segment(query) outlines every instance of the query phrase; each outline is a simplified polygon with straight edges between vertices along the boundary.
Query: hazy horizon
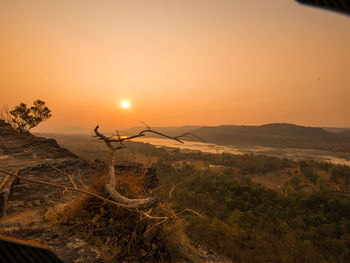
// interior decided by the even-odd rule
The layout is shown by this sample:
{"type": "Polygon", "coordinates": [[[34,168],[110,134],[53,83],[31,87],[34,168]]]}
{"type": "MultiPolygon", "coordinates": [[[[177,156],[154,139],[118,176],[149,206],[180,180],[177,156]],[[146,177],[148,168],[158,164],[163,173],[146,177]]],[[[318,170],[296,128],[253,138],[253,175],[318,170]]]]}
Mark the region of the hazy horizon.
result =
{"type": "MultiPolygon", "coordinates": [[[[57,127],[59,128],[53,127],[44,127],[40,125],[32,130],[32,132],[37,133],[43,133],[72,134],[80,134],[93,133],[93,129],[98,125],[97,123],[94,127],[75,126],[71,126],[57,127]]],[[[171,128],[194,127],[212,127],[228,125],[236,126],[240,126],[240,124],[219,124],[217,125],[193,125],[171,126],[155,126],[151,125],[150,127],[153,129],[162,128],[171,128]]],[[[345,130],[350,130],[350,126],[348,127],[339,127],[319,126],[299,125],[301,126],[322,128],[327,130],[331,132],[337,132],[345,130]]],[[[272,124],[287,124],[300,125],[291,123],[264,123],[266,124],[252,125],[246,124],[242,124],[242,126],[256,126],[272,124]]],[[[129,127],[125,129],[118,129],[120,131],[127,131],[132,129],[145,127],[140,124],[135,126],[129,127]]],[[[116,129],[112,129],[107,127],[100,127],[104,132],[111,133],[115,133],[116,129]]]]}
{"type": "Polygon", "coordinates": [[[0,82],[2,93],[0,107],[6,105],[12,107],[22,102],[32,104],[35,99],[43,99],[52,111],[53,117],[32,131],[63,129],[68,126],[93,127],[98,124],[105,130],[125,129],[141,125],[138,121],[143,121],[152,126],[207,126],[228,124],[241,125],[259,125],[269,123],[291,123],[299,125],[321,127],[350,127],[350,82],[348,70],[350,66],[350,17],[340,14],[298,4],[294,0],[242,1],[181,0],[177,1],[142,0],[126,1],[32,1],[15,0],[3,2],[0,12],[0,39],[2,43],[0,66],[1,71],[0,82]],[[120,105],[122,100],[130,101],[130,108],[124,110],[120,105]]]}

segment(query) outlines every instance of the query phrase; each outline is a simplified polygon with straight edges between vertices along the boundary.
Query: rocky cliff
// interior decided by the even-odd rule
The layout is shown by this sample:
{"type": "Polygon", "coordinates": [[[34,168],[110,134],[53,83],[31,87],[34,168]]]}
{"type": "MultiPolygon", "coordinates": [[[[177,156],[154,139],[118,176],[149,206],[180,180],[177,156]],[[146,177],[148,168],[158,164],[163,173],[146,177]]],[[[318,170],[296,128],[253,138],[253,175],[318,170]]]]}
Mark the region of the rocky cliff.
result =
{"type": "MultiPolygon", "coordinates": [[[[164,262],[173,261],[182,258],[182,262],[187,262],[190,257],[196,262],[229,262],[229,260],[219,257],[195,244],[190,245],[177,223],[170,220],[164,226],[160,225],[149,234],[148,230],[158,225],[152,220],[140,219],[137,212],[113,207],[98,199],[46,185],[31,183],[15,179],[13,183],[7,205],[7,215],[0,219],[0,234],[38,243],[49,246],[51,250],[65,262],[112,262],[105,258],[112,255],[115,260],[129,262],[164,262]]],[[[103,162],[97,160],[93,162],[83,160],[66,149],[60,147],[55,140],[38,137],[28,134],[19,134],[13,131],[10,126],[0,122],[0,169],[14,172],[26,178],[44,181],[72,187],[71,181],[64,173],[70,174],[79,189],[87,189],[108,198],[103,189],[103,178],[107,171],[107,165],[103,162]]],[[[131,198],[143,198],[149,195],[149,191],[158,184],[154,167],[147,168],[136,164],[132,167],[126,166],[116,166],[117,174],[122,175],[115,178],[119,183],[119,190],[131,198]]],[[[155,207],[154,210],[159,210],[171,214],[171,210],[161,207],[155,207]]],[[[0,184],[5,175],[0,174],[0,184]]]]}
{"type": "MultiPolygon", "coordinates": [[[[74,238],[70,239],[57,233],[48,226],[44,219],[44,214],[53,206],[59,203],[67,201],[78,195],[71,193],[62,193],[62,189],[55,188],[48,186],[23,182],[15,180],[12,186],[7,205],[6,216],[0,219],[0,234],[38,243],[48,246],[65,262],[96,262],[97,255],[97,250],[84,241],[74,238]]],[[[69,178],[53,168],[50,164],[68,173],[75,173],[78,168],[81,173],[103,171],[105,164],[100,162],[90,163],[80,159],[75,155],[66,149],[60,147],[55,140],[38,137],[28,134],[18,134],[10,126],[3,122],[0,122],[0,168],[9,171],[16,172],[20,175],[30,179],[42,180],[70,186],[69,178]]],[[[87,183],[90,178],[77,178],[81,184],[87,183]]],[[[0,174],[0,183],[6,175],[0,174]]]]}

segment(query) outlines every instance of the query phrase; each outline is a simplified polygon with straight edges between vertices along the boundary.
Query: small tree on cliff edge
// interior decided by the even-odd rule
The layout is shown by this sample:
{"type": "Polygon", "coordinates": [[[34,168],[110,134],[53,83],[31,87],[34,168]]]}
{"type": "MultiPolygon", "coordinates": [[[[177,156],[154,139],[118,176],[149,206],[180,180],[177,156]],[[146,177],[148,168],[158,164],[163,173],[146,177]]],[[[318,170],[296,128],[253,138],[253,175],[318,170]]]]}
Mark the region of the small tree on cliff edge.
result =
{"type": "Polygon", "coordinates": [[[27,106],[25,103],[21,103],[12,110],[11,109],[10,113],[12,117],[11,121],[17,131],[21,133],[24,133],[37,126],[38,124],[52,116],[51,111],[45,104],[45,102],[41,100],[34,101],[34,105],[29,108],[27,106]]]}

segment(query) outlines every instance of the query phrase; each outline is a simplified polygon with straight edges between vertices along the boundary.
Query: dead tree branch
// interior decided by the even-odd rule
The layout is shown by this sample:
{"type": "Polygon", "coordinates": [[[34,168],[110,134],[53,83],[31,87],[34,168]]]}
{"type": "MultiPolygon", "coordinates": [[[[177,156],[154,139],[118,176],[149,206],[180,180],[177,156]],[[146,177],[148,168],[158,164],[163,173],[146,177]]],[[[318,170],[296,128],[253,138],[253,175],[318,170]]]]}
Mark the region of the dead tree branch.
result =
{"type": "MultiPolygon", "coordinates": [[[[196,215],[200,217],[202,217],[202,215],[195,211],[191,209],[187,208],[177,213],[172,216],[166,217],[163,218],[163,220],[159,222],[154,224],[151,228],[147,229],[146,232],[151,232],[151,230],[155,228],[155,227],[164,223],[169,220],[178,218],[178,217],[186,212],[189,212],[196,215]]],[[[162,218],[159,217],[158,219],[162,219],[162,218]]],[[[146,214],[145,212],[144,215],[146,214]]]]}
{"type": "Polygon", "coordinates": [[[95,127],[94,131],[97,138],[105,143],[111,154],[111,163],[110,161],[108,176],[109,174],[109,183],[105,185],[105,189],[109,194],[111,198],[118,202],[130,206],[128,207],[140,208],[152,204],[155,200],[154,198],[136,199],[130,199],[122,195],[116,191],[115,174],[115,170],[114,155],[117,150],[124,148],[127,148],[123,144],[124,141],[128,141],[137,138],[145,136],[146,133],[151,133],[159,135],[163,137],[177,141],[183,143],[180,139],[182,135],[174,137],[169,136],[165,134],[153,130],[146,124],[147,129],[142,131],[135,135],[131,136],[125,136],[123,137],[117,134],[117,138],[108,137],[103,134],[99,132],[99,126],[95,127]],[[115,142],[117,146],[113,145],[115,142]]]}
{"type": "Polygon", "coordinates": [[[77,187],[72,178],[70,174],[67,173],[60,169],[59,169],[52,164],[48,161],[46,159],[47,164],[54,169],[59,172],[67,176],[69,180],[74,187],[76,190],[77,188],[77,187]]]}
{"type": "Polygon", "coordinates": [[[175,188],[182,184],[183,184],[183,182],[178,184],[174,186],[173,186],[169,192],[169,198],[172,198],[172,193],[174,192],[175,188]]]}
{"type": "Polygon", "coordinates": [[[178,138],[182,137],[183,139],[183,137],[192,136],[203,142],[207,142],[200,137],[190,132],[185,132],[187,133],[184,133],[179,136],[174,137],[174,138],[178,138]]]}
{"type": "Polygon", "coordinates": [[[128,208],[132,208],[127,205],[116,202],[105,198],[95,193],[80,189],[58,184],[44,181],[27,178],[11,172],[1,169],[0,168],[0,172],[7,175],[13,176],[21,180],[33,183],[51,186],[54,187],[73,191],[85,194],[91,196],[92,196],[105,202],[121,207],[128,208]]]}
{"type": "MultiPolygon", "coordinates": [[[[125,137],[120,136],[117,138],[109,138],[102,134],[98,131],[99,127],[100,126],[96,126],[94,130],[95,133],[97,138],[104,141],[109,149],[119,150],[110,143],[121,143],[125,141],[130,141],[130,140],[145,136],[148,133],[152,133],[170,139],[175,140],[183,144],[183,142],[179,139],[185,135],[183,135],[172,137],[167,135],[153,130],[148,127],[146,130],[142,130],[142,131],[135,135],[129,136],[123,136],[125,137]]],[[[121,147],[124,148],[126,147],[121,147]]]]}
{"type": "MultiPolygon", "coordinates": [[[[119,140],[111,139],[102,134],[98,131],[99,125],[94,130],[97,137],[105,142],[110,151],[112,156],[111,161],[109,168],[109,183],[104,186],[106,190],[114,200],[107,199],[100,195],[89,191],[78,188],[69,174],[63,171],[56,167],[48,161],[47,162],[52,168],[67,176],[73,187],[68,186],[55,183],[28,178],[24,177],[12,172],[0,169],[0,173],[2,173],[15,178],[32,183],[41,184],[63,189],[65,191],[69,190],[91,196],[113,205],[137,212],[144,216],[145,218],[167,220],[175,217],[183,213],[187,209],[179,213],[172,216],[153,216],[149,214],[151,212],[144,212],[139,210],[139,209],[154,203],[155,199],[154,198],[136,199],[130,199],[122,195],[116,191],[115,185],[116,183],[115,178],[115,174],[114,155],[115,151],[126,147],[123,145],[113,146],[112,142],[116,142],[121,144],[124,141],[143,136],[146,132],[150,132],[169,138],[182,142],[178,139],[180,136],[176,137],[172,137],[149,129],[141,132],[137,135],[126,137],[117,136],[119,140]]],[[[8,176],[6,180],[8,180],[8,176]]]]}
{"type": "MultiPolygon", "coordinates": [[[[56,188],[60,188],[65,190],[69,190],[77,192],[94,197],[112,205],[128,209],[132,211],[138,212],[146,218],[156,220],[168,220],[177,216],[184,213],[186,211],[188,211],[197,215],[201,216],[200,214],[190,209],[185,209],[175,215],[170,217],[164,216],[153,216],[149,214],[151,210],[148,212],[144,212],[139,210],[133,205],[129,205],[121,203],[105,198],[102,196],[95,193],[77,188],[75,188],[59,184],[44,181],[27,178],[23,176],[18,175],[18,173],[14,173],[6,170],[0,169],[0,173],[2,173],[15,178],[32,183],[51,186],[56,188]]],[[[6,182],[13,181],[8,179],[10,177],[6,177],[6,182]]],[[[5,185],[5,183],[2,184],[5,185]]]]}
{"type": "Polygon", "coordinates": [[[136,199],[130,199],[122,195],[118,192],[117,192],[115,188],[116,184],[115,179],[115,171],[114,158],[112,158],[109,168],[109,174],[108,172],[109,178],[109,183],[105,185],[105,189],[114,200],[121,203],[128,205],[129,207],[138,208],[154,203],[154,198],[136,199]]]}

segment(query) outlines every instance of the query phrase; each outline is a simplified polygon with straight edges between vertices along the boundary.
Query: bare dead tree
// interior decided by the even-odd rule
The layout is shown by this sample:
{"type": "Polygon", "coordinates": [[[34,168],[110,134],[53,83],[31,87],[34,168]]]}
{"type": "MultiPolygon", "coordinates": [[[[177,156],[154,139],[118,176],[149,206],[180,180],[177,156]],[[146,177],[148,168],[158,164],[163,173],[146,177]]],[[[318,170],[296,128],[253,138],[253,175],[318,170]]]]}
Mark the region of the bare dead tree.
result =
{"type": "MultiPolygon", "coordinates": [[[[105,185],[105,189],[113,200],[104,197],[96,193],[83,189],[78,188],[74,181],[72,176],[51,164],[50,162],[46,161],[52,168],[67,176],[72,186],[63,185],[53,182],[27,178],[15,173],[0,168],[0,173],[7,175],[4,181],[0,182],[0,190],[4,189],[6,190],[1,192],[3,199],[0,206],[1,214],[4,215],[6,211],[6,204],[10,188],[14,178],[29,182],[63,189],[65,192],[67,190],[91,196],[110,204],[130,210],[134,211],[140,214],[141,218],[139,219],[145,218],[157,220],[161,220],[160,224],[168,220],[178,218],[185,215],[186,212],[201,216],[200,214],[193,210],[187,208],[177,213],[170,216],[158,216],[150,214],[152,210],[146,211],[139,210],[155,203],[155,199],[150,197],[143,199],[130,199],[124,196],[117,191],[116,191],[115,168],[115,152],[127,147],[122,143],[139,137],[145,136],[146,133],[153,133],[161,136],[170,139],[183,143],[179,138],[190,135],[196,136],[193,134],[187,133],[174,137],[152,130],[147,124],[146,127],[148,128],[135,135],[131,136],[120,136],[118,132],[116,136],[108,137],[98,131],[99,127],[97,125],[94,131],[97,138],[105,143],[111,155],[111,160],[108,173],[109,178],[109,182],[105,185]]],[[[170,189],[169,196],[170,198],[174,190],[178,185],[170,189]]]]}
{"type": "Polygon", "coordinates": [[[130,199],[122,195],[116,190],[115,169],[115,152],[126,147],[123,142],[132,140],[144,136],[148,133],[152,133],[182,143],[184,142],[179,139],[189,135],[197,136],[191,133],[185,133],[181,135],[174,137],[165,134],[151,129],[147,124],[143,123],[146,127],[146,129],[139,132],[138,134],[130,136],[120,136],[118,130],[116,136],[107,137],[103,134],[99,132],[99,126],[95,127],[94,131],[97,138],[105,143],[111,155],[111,160],[109,166],[109,170],[108,174],[109,178],[109,183],[105,184],[105,189],[112,199],[119,203],[125,204],[129,207],[137,209],[150,205],[155,202],[155,198],[135,199],[130,199]]]}

